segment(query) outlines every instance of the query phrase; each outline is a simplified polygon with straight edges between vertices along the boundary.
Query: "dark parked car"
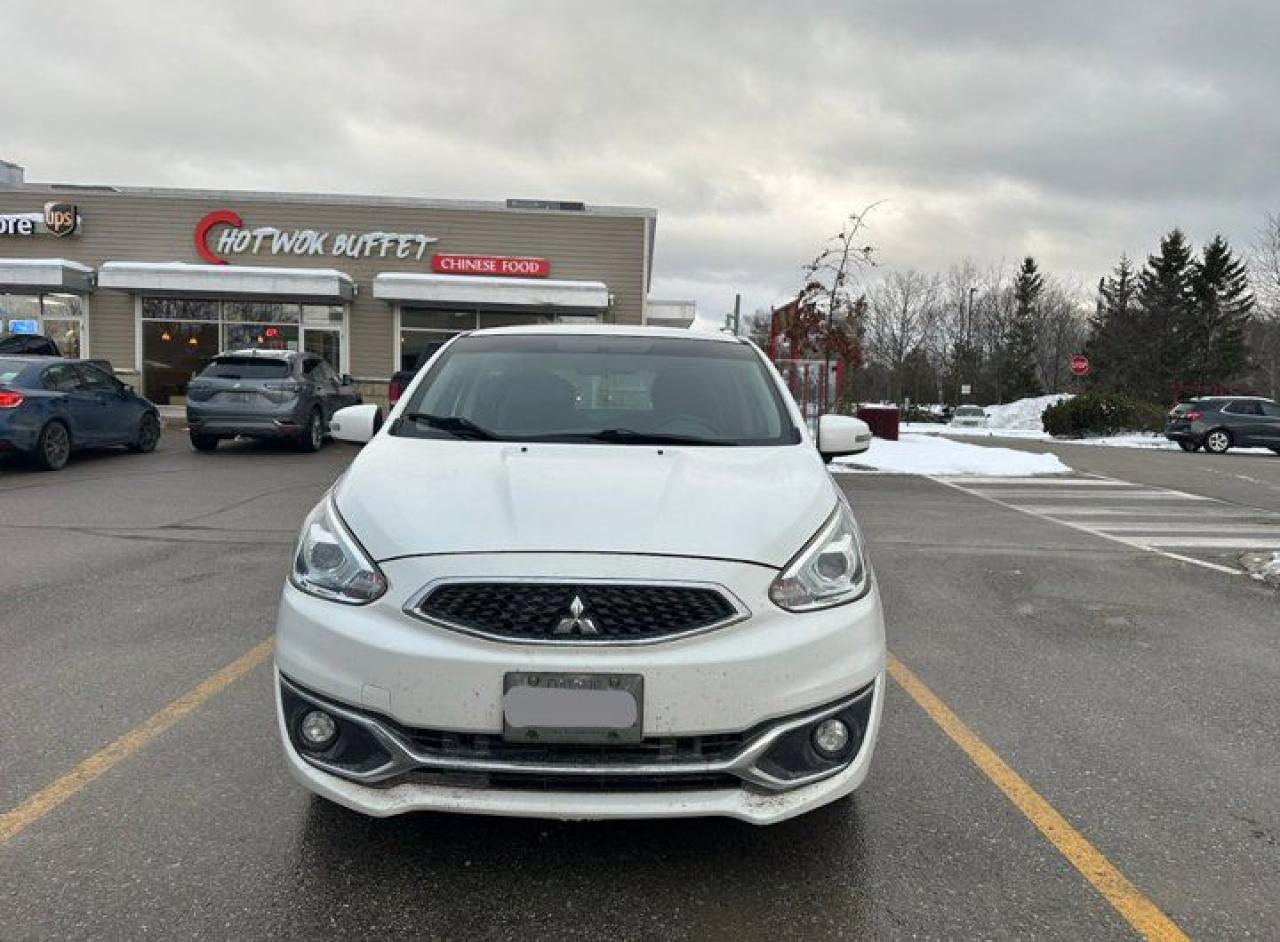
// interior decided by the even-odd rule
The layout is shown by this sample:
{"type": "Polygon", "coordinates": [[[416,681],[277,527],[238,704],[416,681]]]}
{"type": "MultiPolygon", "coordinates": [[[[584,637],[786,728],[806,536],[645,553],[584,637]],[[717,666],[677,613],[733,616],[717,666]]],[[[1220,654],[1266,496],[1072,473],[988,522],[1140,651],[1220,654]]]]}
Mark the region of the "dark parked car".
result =
{"type": "Polygon", "coordinates": [[[197,450],[213,451],[220,440],[239,436],[293,440],[302,450],[317,451],[322,445],[332,414],[340,408],[361,403],[361,397],[350,376],[339,376],[320,356],[302,352],[253,349],[222,353],[215,357],[188,386],[186,413],[191,442],[197,450]]]}
{"type": "Polygon", "coordinates": [[[1178,443],[1183,450],[1190,452],[1202,447],[1209,453],[1221,454],[1233,447],[1266,447],[1280,455],[1280,405],[1269,399],[1248,396],[1216,397],[1198,398],[1175,406],[1166,419],[1165,437],[1178,443]]]}
{"type": "Polygon", "coordinates": [[[73,451],[103,446],[124,445],[140,453],[153,451],[161,436],[161,423],[156,407],[92,361],[73,359],[51,360],[48,356],[0,356],[0,452],[19,452],[43,470],[62,469],[73,451]]]}
{"type": "Polygon", "coordinates": [[[61,353],[55,342],[51,338],[37,334],[26,334],[0,333],[0,355],[23,355],[60,357],[61,353]]]}

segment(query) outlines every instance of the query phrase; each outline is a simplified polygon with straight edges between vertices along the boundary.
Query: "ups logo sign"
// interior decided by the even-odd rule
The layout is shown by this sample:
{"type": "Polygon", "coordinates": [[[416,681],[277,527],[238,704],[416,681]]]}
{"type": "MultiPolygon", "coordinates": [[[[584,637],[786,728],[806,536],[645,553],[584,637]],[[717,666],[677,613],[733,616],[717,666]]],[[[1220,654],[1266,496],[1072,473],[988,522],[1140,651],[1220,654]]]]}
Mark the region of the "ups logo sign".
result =
{"type": "Polygon", "coordinates": [[[66,202],[55,201],[46,203],[44,207],[44,222],[46,230],[51,234],[59,237],[68,235],[76,230],[78,223],[78,217],[76,205],[66,202]]]}

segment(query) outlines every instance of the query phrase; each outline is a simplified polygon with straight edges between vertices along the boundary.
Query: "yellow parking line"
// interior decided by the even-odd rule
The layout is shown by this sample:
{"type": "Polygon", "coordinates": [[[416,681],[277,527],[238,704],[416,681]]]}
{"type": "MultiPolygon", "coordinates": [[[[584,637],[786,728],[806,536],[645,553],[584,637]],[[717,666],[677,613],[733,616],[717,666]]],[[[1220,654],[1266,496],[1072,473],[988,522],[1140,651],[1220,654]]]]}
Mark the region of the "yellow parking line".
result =
{"type": "Polygon", "coordinates": [[[1041,833],[1144,939],[1152,940],[1184,940],[1188,938],[1169,917],[1147,898],[1080,833],[952,712],[937,696],[891,653],[888,658],[888,671],[894,679],[1041,833]]]}
{"type": "Polygon", "coordinates": [[[0,815],[0,847],[164,732],[196,710],[212,697],[268,658],[272,649],[272,640],[257,645],[160,710],[143,723],[92,755],[10,811],[0,815]]]}

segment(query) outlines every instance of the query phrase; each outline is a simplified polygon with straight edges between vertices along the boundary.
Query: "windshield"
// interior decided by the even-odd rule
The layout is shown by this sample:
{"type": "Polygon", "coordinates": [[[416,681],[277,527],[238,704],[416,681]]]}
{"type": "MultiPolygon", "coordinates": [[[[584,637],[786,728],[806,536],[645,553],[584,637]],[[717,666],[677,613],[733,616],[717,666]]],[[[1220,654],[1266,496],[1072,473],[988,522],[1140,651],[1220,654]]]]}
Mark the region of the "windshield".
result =
{"type": "Polygon", "coordinates": [[[543,335],[477,335],[460,338],[437,358],[421,386],[413,394],[393,435],[478,439],[604,442],[623,444],[759,445],[795,444],[801,438],[786,412],[781,395],[754,349],[743,344],[666,338],[551,334],[543,335]]]}
{"type": "Polygon", "coordinates": [[[213,360],[200,374],[200,378],[251,379],[249,380],[286,378],[289,374],[289,364],[285,360],[270,358],[244,357],[225,357],[213,360]]]}
{"type": "Polygon", "coordinates": [[[985,413],[980,407],[968,406],[963,406],[956,409],[955,415],[961,417],[982,417],[985,413]]]}

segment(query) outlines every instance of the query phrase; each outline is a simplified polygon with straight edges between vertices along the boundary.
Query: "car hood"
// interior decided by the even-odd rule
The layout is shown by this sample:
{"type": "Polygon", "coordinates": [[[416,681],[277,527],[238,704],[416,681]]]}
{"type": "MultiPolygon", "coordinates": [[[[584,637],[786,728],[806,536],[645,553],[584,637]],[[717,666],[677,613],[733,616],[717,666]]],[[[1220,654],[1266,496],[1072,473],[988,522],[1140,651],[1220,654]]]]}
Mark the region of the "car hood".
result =
{"type": "Polygon", "coordinates": [[[580,552],[655,554],[737,559],[781,568],[833,512],[837,491],[812,445],[758,448],[489,443],[404,438],[383,434],[367,445],[334,489],[336,506],[355,535],[376,560],[410,555],[491,552],[580,552]]]}

